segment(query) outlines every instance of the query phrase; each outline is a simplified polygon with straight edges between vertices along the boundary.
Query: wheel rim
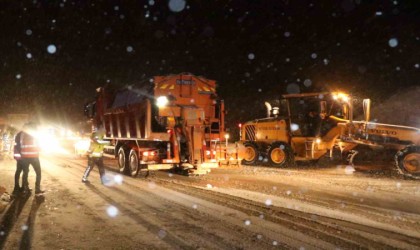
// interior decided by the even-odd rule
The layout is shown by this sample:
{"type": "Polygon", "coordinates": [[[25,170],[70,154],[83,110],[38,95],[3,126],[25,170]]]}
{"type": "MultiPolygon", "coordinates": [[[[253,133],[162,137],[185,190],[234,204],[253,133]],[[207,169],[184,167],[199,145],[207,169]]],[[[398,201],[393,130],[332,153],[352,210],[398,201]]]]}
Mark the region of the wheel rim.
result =
{"type": "Polygon", "coordinates": [[[271,151],[270,157],[273,163],[278,164],[280,164],[284,162],[286,158],[286,154],[285,153],[282,149],[278,148],[276,148],[271,151]]]}
{"type": "Polygon", "coordinates": [[[123,152],[120,152],[118,155],[118,161],[120,169],[121,172],[125,167],[125,156],[123,152]]]}
{"type": "Polygon", "coordinates": [[[402,162],[404,169],[411,173],[420,173],[420,153],[412,153],[408,154],[404,157],[402,162]]]}
{"type": "Polygon", "coordinates": [[[133,174],[136,170],[137,172],[138,164],[138,159],[135,153],[132,153],[130,157],[130,169],[133,174]]]}
{"type": "Polygon", "coordinates": [[[247,146],[245,151],[245,155],[244,159],[249,162],[253,161],[255,159],[256,155],[255,149],[253,147],[249,146],[247,146]]]}

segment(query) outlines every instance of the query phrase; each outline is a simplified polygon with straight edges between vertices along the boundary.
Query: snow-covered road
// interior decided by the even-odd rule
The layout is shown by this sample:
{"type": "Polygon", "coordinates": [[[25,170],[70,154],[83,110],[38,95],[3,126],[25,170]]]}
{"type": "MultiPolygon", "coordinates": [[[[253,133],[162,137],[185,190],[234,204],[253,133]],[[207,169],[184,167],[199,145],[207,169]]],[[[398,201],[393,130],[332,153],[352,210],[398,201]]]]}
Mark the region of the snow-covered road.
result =
{"type": "MultiPolygon", "coordinates": [[[[420,249],[420,182],[392,176],[353,172],[344,166],[325,167],[321,169],[300,167],[289,169],[279,169],[263,167],[236,167],[216,169],[206,176],[189,177],[166,172],[154,172],[147,178],[141,177],[135,178],[122,176],[114,171],[113,162],[108,162],[107,174],[113,181],[110,186],[101,185],[96,168],[90,175],[90,184],[82,184],[81,179],[86,163],[84,158],[60,157],[42,158],[43,176],[42,185],[47,192],[43,201],[36,200],[33,196],[20,198],[12,202],[3,215],[0,239],[4,249],[28,248],[37,249],[253,249],[289,248],[312,249],[346,249],[363,248],[384,249],[389,248],[420,249]]],[[[14,161],[2,161],[1,178],[13,179],[14,161]]],[[[34,183],[34,174],[31,170],[29,182],[34,183]]]]}

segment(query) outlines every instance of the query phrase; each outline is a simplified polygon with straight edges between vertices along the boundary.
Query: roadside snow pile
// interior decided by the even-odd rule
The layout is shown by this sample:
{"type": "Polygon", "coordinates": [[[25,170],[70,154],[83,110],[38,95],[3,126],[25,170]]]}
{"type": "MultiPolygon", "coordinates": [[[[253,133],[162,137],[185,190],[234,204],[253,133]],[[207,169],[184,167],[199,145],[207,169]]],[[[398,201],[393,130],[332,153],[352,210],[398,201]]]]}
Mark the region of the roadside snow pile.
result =
{"type": "Polygon", "coordinates": [[[402,91],[401,91],[392,96],[385,101],[380,104],[373,104],[372,109],[372,120],[373,120],[379,123],[383,123],[416,127],[420,127],[420,87],[415,87],[402,91]]]}

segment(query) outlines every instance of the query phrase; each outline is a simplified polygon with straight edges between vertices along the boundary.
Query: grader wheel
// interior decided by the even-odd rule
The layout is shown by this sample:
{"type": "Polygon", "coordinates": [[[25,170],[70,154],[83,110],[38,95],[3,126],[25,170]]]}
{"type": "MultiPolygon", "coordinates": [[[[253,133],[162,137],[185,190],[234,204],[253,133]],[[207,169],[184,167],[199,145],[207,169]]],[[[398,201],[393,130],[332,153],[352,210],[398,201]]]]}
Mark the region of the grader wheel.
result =
{"type": "Polygon", "coordinates": [[[415,178],[420,179],[420,147],[418,146],[409,146],[398,152],[395,157],[396,164],[398,169],[400,173],[406,176],[415,178]]]}
{"type": "Polygon", "coordinates": [[[257,148],[254,144],[250,143],[246,143],[244,144],[245,148],[245,151],[244,156],[242,160],[242,164],[247,165],[255,165],[258,159],[259,155],[257,148]]]}

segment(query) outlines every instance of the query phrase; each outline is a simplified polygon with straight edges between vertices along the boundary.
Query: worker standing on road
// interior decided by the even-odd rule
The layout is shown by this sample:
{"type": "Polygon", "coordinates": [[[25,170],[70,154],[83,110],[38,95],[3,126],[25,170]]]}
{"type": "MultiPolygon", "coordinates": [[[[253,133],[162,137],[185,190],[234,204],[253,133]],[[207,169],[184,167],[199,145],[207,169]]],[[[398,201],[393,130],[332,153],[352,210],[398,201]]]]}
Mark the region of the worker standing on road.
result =
{"type": "Polygon", "coordinates": [[[13,194],[16,194],[21,191],[28,193],[32,190],[29,188],[28,181],[29,165],[32,165],[36,174],[35,190],[35,194],[39,195],[45,192],[40,189],[41,175],[41,167],[39,159],[39,147],[36,139],[33,135],[36,129],[35,123],[26,123],[23,128],[23,130],[16,135],[15,140],[14,153],[14,157],[17,161],[17,166],[15,174],[15,184],[13,194]],[[22,171],[23,171],[22,182],[22,187],[19,186],[19,178],[22,171]]]}
{"type": "Polygon", "coordinates": [[[88,165],[86,169],[82,178],[82,182],[87,183],[88,181],[88,177],[90,173],[94,167],[94,165],[97,165],[98,167],[99,172],[102,184],[106,184],[105,175],[105,171],[103,161],[103,153],[104,145],[109,144],[109,142],[103,140],[104,136],[104,134],[102,130],[98,130],[100,131],[94,132],[92,133],[90,146],[88,152],[88,165]]]}

